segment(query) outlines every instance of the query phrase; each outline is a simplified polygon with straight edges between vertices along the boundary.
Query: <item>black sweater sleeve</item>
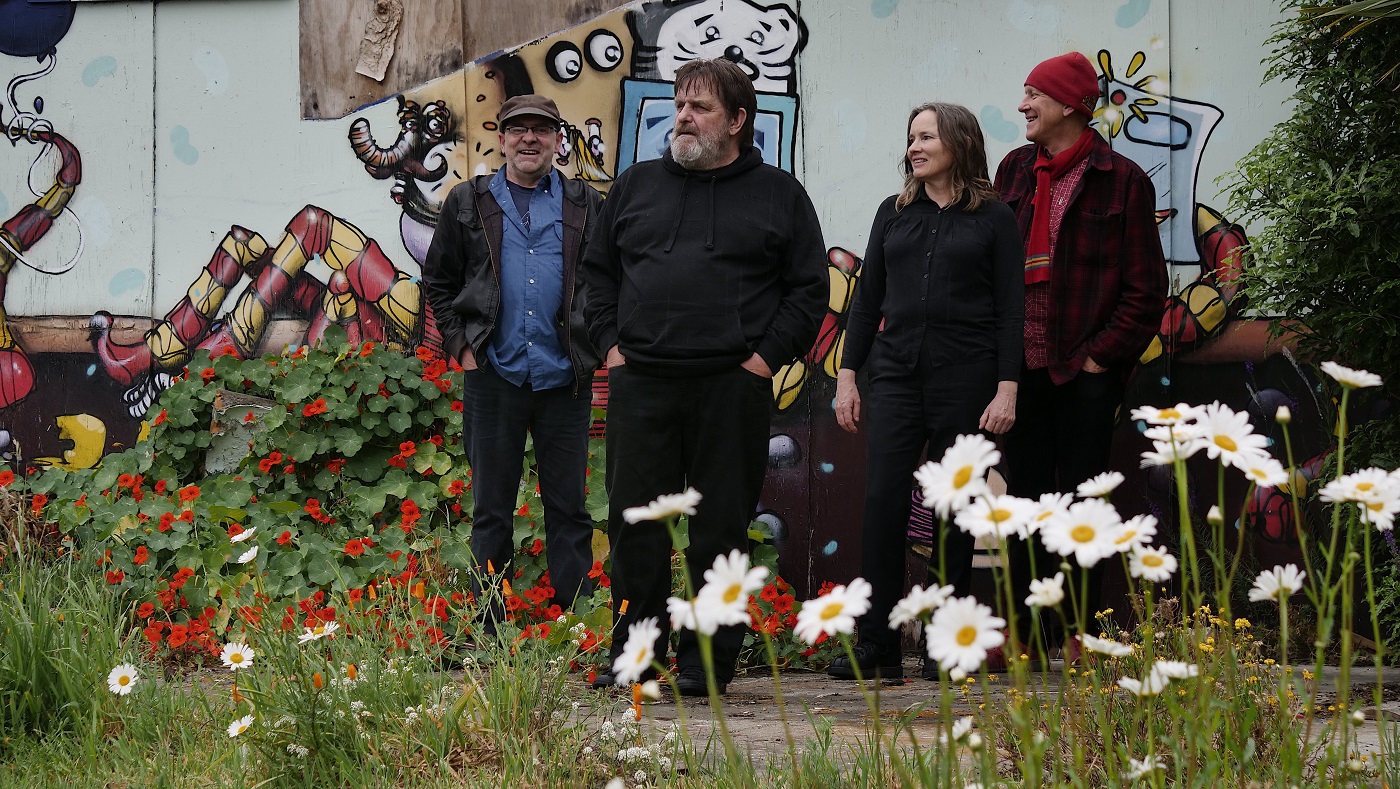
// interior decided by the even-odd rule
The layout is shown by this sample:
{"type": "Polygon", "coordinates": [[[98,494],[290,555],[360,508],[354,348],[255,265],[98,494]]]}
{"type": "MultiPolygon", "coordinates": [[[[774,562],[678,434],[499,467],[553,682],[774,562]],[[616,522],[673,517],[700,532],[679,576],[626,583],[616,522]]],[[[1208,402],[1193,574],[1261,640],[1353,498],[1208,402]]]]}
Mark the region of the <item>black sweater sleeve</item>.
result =
{"type": "Polygon", "coordinates": [[[886,272],[884,252],[884,232],[886,223],[893,212],[895,197],[890,197],[881,204],[874,218],[853,299],[846,323],[845,337],[840,365],[842,369],[860,370],[866,362],[883,316],[881,311],[886,289],[886,272]]]}
{"type": "Polygon", "coordinates": [[[618,207],[626,200],[626,172],[615,181],[603,203],[593,231],[585,247],[580,269],[581,283],[583,287],[584,317],[589,337],[600,358],[605,360],[609,351],[618,344],[617,316],[620,280],[620,263],[616,240],[616,215],[618,207]]]}
{"type": "Polygon", "coordinates": [[[993,303],[995,318],[998,381],[1018,381],[1024,358],[1024,270],[1025,252],[1015,215],[1005,203],[995,202],[987,204],[983,210],[989,213],[994,234],[992,250],[993,264],[993,303]]]}

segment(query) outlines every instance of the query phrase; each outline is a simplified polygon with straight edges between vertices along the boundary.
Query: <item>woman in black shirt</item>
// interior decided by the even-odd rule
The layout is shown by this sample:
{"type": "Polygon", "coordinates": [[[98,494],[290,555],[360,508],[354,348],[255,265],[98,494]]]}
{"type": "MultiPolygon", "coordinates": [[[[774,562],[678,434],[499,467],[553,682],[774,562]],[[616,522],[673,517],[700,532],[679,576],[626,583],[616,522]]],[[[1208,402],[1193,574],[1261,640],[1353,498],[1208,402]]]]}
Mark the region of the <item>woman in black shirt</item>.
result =
{"type": "MultiPolygon", "coordinates": [[[[926,445],[928,458],[938,460],[958,435],[978,432],[1005,433],[1014,421],[1017,384],[1023,356],[1024,248],[1013,212],[998,199],[989,179],[982,131],[973,113],[959,105],[932,103],[914,107],[909,117],[903,191],[883,201],[876,214],[848,322],[837,384],[835,413],[841,428],[854,433],[862,419],[856,373],[868,369],[867,484],[863,517],[862,574],[873,586],[870,610],[861,618],[854,655],[863,676],[903,677],[898,633],[888,627],[888,614],[903,593],[906,533],[911,507],[911,481],[926,445]]],[[[957,595],[969,594],[972,539],[950,523],[941,539],[935,538],[933,567],[942,567],[957,595]]],[[[854,678],[850,659],[838,656],[827,672],[835,678],[854,678]]]]}

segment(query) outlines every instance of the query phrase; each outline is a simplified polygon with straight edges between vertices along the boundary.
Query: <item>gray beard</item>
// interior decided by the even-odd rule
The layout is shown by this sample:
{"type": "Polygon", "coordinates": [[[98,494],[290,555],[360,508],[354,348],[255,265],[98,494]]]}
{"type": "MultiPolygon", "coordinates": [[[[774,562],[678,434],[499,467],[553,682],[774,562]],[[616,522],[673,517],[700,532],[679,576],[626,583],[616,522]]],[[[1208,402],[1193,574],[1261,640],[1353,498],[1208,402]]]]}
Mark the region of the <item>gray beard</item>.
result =
{"type": "Polygon", "coordinates": [[[682,145],[678,139],[673,138],[670,144],[670,150],[673,160],[688,170],[709,170],[715,168],[724,152],[723,147],[711,145],[709,140],[697,137],[694,144],[682,145]]]}

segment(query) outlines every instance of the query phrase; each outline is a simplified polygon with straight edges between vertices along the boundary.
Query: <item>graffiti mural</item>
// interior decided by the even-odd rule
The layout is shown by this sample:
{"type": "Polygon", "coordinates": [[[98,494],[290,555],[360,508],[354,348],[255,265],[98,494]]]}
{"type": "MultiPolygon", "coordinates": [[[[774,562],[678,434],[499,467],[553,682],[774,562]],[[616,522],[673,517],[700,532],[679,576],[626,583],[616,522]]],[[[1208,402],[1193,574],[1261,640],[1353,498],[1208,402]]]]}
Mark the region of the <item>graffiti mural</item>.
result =
{"type": "MultiPolygon", "coordinates": [[[[1247,232],[1225,215],[1210,184],[1275,120],[1275,103],[1255,97],[1264,42],[1165,16],[1168,5],[1199,12],[1205,0],[1170,0],[1129,19],[1093,4],[1063,0],[1034,4],[997,0],[976,9],[892,0],[821,11],[790,0],[641,0],[502,51],[335,121],[300,121],[295,63],[277,59],[298,49],[295,0],[170,5],[160,17],[119,4],[0,1],[0,64],[9,83],[0,118],[9,145],[0,147],[0,460],[84,468],[136,440],[147,408],[197,349],[248,356],[315,341],[329,326],[404,349],[441,342],[417,278],[447,193],[463,180],[501,167],[496,111],[509,96],[538,91],[554,98],[566,123],[554,164],[604,191],[627,166],[659,156],[670,142],[675,70],[695,57],[726,57],[750,75],[758,95],[755,142],[766,161],[802,178],[822,215],[831,288],[827,314],[813,349],[775,375],[769,476],[758,516],[778,538],[784,574],[806,595],[825,579],[847,580],[857,568],[865,441],[838,429],[830,409],[845,324],[873,207],[899,185],[895,169],[906,108],[933,98],[979,106],[994,160],[1022,139],[1014,102],[1027,67],[1059,51],[1053,40],[1092,41],[1105,95],[1095,119],[1102,134],[1149,173],[1157,189],[1161,237],[1176,287],[1158,336],[1144,356],[1129,393],[1130,405],[1219,400],[1253,413],[1261,430],[1278,403],[1293,406],[1296,425],[1322,436],[1316,381],[1248,311],[1239,290],[1247,232]],[[113,114],[153,125],[112,135],[113,114]],[[104,218],[104,206],[132,205],[123,222],[104,218]],[[1167,32],[1191,44],[1168,48],[1167,32]],[[151,106],[153,80],[163,103],[151,106]]],[[[1171,514],[1163,480],[1137,471],[1138,426],[1124,423],[1118,440],[1118,465],[1146,495],[1119,503],[1127,510],[1171,514]]],[[[1255,525],[1260,554],[1292,546],[1289,513],[1265,495],[1229,516],[1255,525]]],[[[1243,0],[1257,16],[1278,12],[1267,0],[1243,0]]],[[[593,387],[595,405],[607,408],[606,374],[593,387]]]]}

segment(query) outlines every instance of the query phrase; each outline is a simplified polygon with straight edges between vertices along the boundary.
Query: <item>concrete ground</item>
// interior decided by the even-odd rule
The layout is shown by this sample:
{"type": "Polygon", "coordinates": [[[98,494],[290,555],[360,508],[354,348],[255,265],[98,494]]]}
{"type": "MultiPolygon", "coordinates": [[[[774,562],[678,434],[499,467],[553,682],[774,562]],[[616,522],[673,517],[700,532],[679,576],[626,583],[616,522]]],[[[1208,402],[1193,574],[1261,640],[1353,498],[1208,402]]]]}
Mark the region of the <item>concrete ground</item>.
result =
{"type": "MultiPolygon", "coordinates": [[[[833,741],[854,745],[867,735],[870,713],[866,697],[855,682],[834,680],[821,673],[785,672],[780,675],[784,705],[778,706],[772,674],[752,671],[731,681],[724,697],[725,716],[732,740],[756,760],[785,757],[786,741],[781,711],[786,709],[787,725],[799,747],[816,736],[815,723],[823,719],[832,726],[833,741]]],[[[920,679],[918,656],[905,658],[905,680],[883,680],[871,686],[877,689],[882,719],[892,720],[905,713],[913,715],[912,727],[920,741],[931,740],[940,733],[937,684],[920,679]]],[[[1400,670],[1392,669],[1397,682],[1387,687],[1387,700],[1377,712],[1371,703],[1375,673],[1373,667],[1355,667],[1351,673],[1352,698],[1368,717],[1358,728],[1358,739],[1364,753],[1375,753],[1379,747],[1378,717],[1395,724],[1400,718],[1400,670]]],[[[715,724],[706,698],[685,698],[686,727],[697,748],[703,747],[715,724]]],[[[644,718],[656,729],[666,730],[679,720],[676,704],[668,699],[645,704],[644,718]]],[[[631,697],[618,690],[609,696],[597,695],[591,711],[603,717],[621,715],[631,697]]],[[[967,702],[956,694],[952,709],[953,716],[974,715],[974,705],[981,702],[981,690],[974,690],[967,702]]],[[[1338,673],[1334,666],[1323,669],[1321,693],[1325,701],[1335,695],[1338,673]]],[[[1061,667],[1059,660],[1051,661],[1050,686],[1056,685],[1061,667]]],[[[1032,674],[1032,687],[1041,685],[1041,674],[1032,674]]],[[[992,688],[1005,685],[1004,676],[992,688]]]]}

